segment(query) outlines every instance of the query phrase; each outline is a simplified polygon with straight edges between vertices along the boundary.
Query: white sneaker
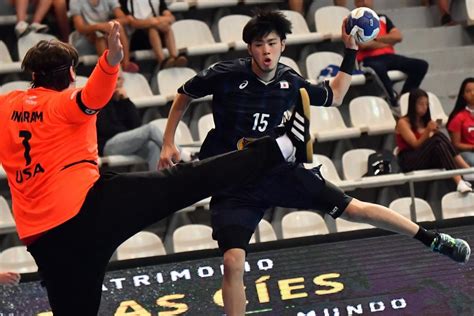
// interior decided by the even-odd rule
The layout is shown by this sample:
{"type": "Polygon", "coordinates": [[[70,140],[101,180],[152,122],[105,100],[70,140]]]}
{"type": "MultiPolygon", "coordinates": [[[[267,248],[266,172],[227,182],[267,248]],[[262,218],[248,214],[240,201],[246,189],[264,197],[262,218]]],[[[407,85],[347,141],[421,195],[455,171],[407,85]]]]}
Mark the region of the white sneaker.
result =
{"type": "Polygon", "coordinates": [[[23,21],[19,21],[15,26],[15,33],[18,38],[19,38],[25,35],[29,32],[29,25],[27,22],[23,21]]]}
{"type": "Polygon", "coordinates": [[[466,183],[466,181],[462,180],[457,184],[457,191],[460,193],[465,193],[472,192],[472,190],[471,186],[466,183]]]}
{"type": "Polygon", "coordinates": [[[30,26],[31,31],[38,33],[46,33],[49,29],[48,25],[44,24],[42,24],[34,22],[30,26]]]}

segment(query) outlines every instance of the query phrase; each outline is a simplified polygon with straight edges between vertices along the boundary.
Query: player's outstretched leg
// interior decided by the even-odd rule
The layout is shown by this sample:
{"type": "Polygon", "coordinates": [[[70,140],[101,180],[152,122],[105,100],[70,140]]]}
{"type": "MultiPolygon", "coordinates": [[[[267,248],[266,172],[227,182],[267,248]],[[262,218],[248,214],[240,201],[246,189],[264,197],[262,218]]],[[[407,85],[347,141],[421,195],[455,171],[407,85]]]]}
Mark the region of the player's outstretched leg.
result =
{"type": "Polygon", "coordinates": [[[394,232],[415,238],[434,251],[447,256],[453,260],[460,263],[467,263],[469,259],[471,250],[469,245],[465,240],[454,238],[449,235],[444,233],[440,233],[425,229],[397,212],[381,205],[361,201],[353,198],[342,214],[341,217],[349,221],[367,223],[379,228],[394,232]]]}
{"type": "Polygon", "coordinates": [[[454,238],[447,234],[443,233],[437,233],[435,238],[431,245],[432,252],[437,252],[445,255],[457,262],[463,263],[467,263],[470,257],[471,250],[469,245],[464,239],[454,238]]]}

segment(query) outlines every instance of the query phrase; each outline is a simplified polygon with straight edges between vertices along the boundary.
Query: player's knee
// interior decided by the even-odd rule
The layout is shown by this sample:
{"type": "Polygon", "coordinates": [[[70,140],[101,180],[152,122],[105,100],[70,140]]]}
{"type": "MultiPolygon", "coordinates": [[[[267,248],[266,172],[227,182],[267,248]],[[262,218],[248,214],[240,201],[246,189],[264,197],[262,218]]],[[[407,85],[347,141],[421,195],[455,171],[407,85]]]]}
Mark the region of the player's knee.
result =
{"type": "Polygon", "coordinates": [[[245,251],[241,249],[230,249],[225,252],[223,260],[224,268],[224,274],[240,275],[244,273],[245,255],[245,251]]]}
{"type": "Polygon", "coordinates": [[[354,198],[351,201],[343,213],[343,218],[348,220],[352,220],[354,221],[363,219],[367,217],[367,213],[366,210],[369,205],[369,203],[358,200],[354,198]]]}

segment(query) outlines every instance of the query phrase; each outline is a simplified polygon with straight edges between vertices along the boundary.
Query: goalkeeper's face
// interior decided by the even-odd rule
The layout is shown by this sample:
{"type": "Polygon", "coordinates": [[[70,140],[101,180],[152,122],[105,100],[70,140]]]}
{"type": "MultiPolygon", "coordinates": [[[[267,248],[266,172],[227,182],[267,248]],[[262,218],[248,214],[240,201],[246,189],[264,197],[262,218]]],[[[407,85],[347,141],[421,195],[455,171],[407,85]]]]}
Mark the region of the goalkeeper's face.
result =
{"type": "Polygon", "coordinates": [[[271,32],[262,38],[254,40],[248,47],[248,51],[253,60],[252,62],[261,72],[268,73],[276,70],[281,54],[285,47],[285,43],[275,32],[271,32]]]}

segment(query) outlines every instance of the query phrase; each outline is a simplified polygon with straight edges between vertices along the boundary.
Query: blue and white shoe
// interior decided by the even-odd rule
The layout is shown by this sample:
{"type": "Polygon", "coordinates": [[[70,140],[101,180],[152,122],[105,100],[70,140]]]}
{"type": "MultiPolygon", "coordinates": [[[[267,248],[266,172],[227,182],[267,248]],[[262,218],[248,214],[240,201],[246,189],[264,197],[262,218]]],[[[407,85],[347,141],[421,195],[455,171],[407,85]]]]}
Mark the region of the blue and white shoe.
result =
{"type": "Polygon", "coordinates": [[[431,248],[433,252],[437,252],[443,254],[447,256],[453,260],[460,263],[468,263],[471,251],[469,244],[465,240],[461,239],[454,238],[447,234],[439,233],[431,244],[431,248]]]}

